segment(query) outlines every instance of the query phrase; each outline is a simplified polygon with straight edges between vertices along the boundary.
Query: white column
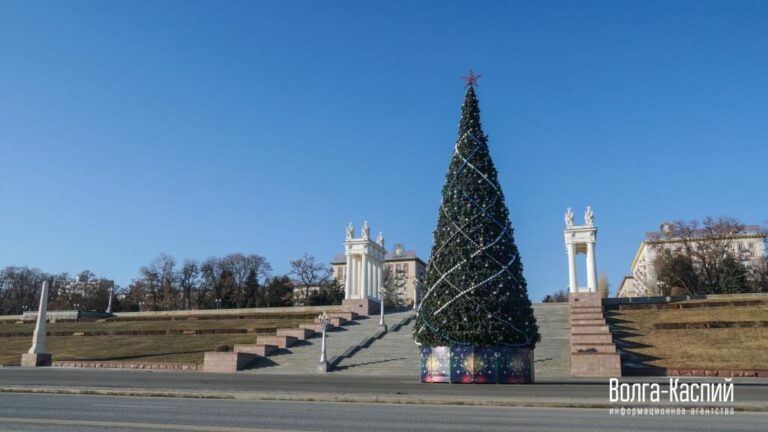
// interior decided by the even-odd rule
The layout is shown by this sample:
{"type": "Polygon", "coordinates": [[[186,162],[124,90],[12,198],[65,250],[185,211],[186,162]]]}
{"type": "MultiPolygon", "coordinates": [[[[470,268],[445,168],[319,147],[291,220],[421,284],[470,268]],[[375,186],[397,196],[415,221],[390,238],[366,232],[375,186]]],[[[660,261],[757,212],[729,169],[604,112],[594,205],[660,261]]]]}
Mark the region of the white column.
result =
{"type": "Polygon", "coordinates": [[[352,291],[352,280],[351,276],[352,268],[352,262],[351,255],[348,254],[346,257],[345,278],[345,299],[350,299],[352,291]]]}
{"type": "Polygon", "coordinates": [[[595,246],[595,242],[587,242],[587,255],[586,259],[587,271],[587,284],[589,292],[597,292],[596,273],[595,246]]]}
{"type": "Polygon", "coordinates": [[[355,269],[355,291],[354,296],[357,298],[361,298],[362,294],[362,290],[363,284],[361,266],[362,268],[362,257],[357,256],[355,262],[356,260],[355,269]]]}
{"type": "Polygon", "coordinates": [[[578,283],[576,266],[575,247],[574,243],[569,243],[567,246],[568,263],[569,275],[569,291],[572,293],[578,293],[578,283]]]}
{"type": "Polygon", "coordinates": [[[350,280],[351,278],[350,297],[354,299],[356,294],[358,285],[357,274],[357,269],[358,261],[356,255],[351,255],[351,267],[350,272],[351,270],[350,280]]]}
{"type": "Polygon", "coordinates": [[[367,278],[367,298],[371,298],[372,297],[373,285],[374,284],[373,277],[373,272],[372,270],[373,264],[369,257],[367,264],[367,270],[366,274],[367,278]]]}
{"type": "Polygon", "coordinates": [[[376,292],[377,280],[377,274],[375,270],[376,268],[376,264],[375,259],[371,261],[371,295],[374,299],[376,297],[375,290],[376,292]]]}
{"type": "Polygon", "coordinates": [[[375,270],[375,261],[371,259],[370,266],[370,277],[371,283],[369,288],[370,292],[370,297],[375,298],[376,275],[375,270]]]}
{"type": "Polygon", "coordinates": [[[366,299],[368,295],[369,279],[368,280],[369,272],[369,266],[367,254],[363,253],[361,263],[361,286],[360,299],[366,299]]]}

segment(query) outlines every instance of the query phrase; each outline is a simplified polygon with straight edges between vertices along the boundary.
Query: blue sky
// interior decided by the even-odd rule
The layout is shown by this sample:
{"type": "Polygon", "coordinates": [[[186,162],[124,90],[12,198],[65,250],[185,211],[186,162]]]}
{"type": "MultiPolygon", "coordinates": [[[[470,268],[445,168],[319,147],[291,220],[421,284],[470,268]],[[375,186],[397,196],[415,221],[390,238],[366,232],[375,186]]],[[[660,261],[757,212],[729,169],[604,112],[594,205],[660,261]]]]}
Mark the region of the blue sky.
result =
{"type": "Polygon", "coordinates": [[[598,228],[598,271],[605,271],[615,289],[643,236],[664,221],[727,214],[760,225],[768,219],[765,166],[768,155],[768,2],[518,2],[102,1],[32,2],[4,0],[0,10],[0,265],[30,265],[52,272],[90,270],[125,285],[158,253],[197,258],[238,252],[266,255],[277,273],[288,271],[288,261],[306,252],[328,261],[342,249],[345,223],[367,220],[392,243],[400,242],[427,258],[444,178],[454,144],[463,88],[460,78],[470,67],[483,75],[478,90],[483,120],[507,202],[533,300],[567,285],[567,267],[562,235],[564,209],[573,206],[579,220],[586,205],[594,206],[598,228]]]}

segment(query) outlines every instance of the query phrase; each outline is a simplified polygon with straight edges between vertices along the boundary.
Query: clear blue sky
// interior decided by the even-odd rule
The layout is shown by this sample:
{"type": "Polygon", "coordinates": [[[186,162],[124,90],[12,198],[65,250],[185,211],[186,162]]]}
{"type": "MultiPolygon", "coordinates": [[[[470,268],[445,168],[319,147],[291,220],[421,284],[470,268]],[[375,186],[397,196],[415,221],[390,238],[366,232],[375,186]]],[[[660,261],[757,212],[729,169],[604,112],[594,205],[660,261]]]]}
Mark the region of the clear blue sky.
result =
{"type": "Polygon", "coordinates": [[[32,265],[51,272],[90,270],[125,285],[158,253],[197,258],[236,252],[264,254],[278,274],[305,251],[328,261],[341,250],[346,222],[370,221],[373,231],[383,230],[389,244],[403,242],[426,259],[430,249],[443,180],[453,149],[463,89],[460,78],[470,67],[483,74],[478,91],[484,123],[507,202],[533,300],[567,285],[567,269],[562,234],[564,209],[572,205],[579,220],[586,205],[594,206],[598,228],[598,271],[605,271],[615,289],[645,233],[666,220],[728,215],[760,225],[768,219],[765,166],[768,152],[768,2],[528,2],[94,1],[36,2],[4,0],[0,8],[0,265],[32,265]]]}

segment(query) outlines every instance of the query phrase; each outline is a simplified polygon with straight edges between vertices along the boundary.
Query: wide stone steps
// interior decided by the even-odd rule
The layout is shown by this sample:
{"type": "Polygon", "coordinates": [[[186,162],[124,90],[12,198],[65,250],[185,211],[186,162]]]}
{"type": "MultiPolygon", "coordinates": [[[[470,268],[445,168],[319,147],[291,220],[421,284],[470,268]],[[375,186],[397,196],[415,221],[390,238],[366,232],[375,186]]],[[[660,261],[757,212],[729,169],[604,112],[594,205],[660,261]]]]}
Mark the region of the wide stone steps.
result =
{"type": "Polygon", "coordinates": [[[548,304],[534,304],[533,308],[541,336],[541,340],[534,351],[535,377],[567,377],[570,373],[570,309],[567,303],[550,303],[548,304]]]}
{"type": "Polygon", "coordinates": [[[383,375],[407,375],[417,377],[419,365],[419,352],[418,347],[413,340],[413,319],[408,324],[403,326],[397,331],[389,331],[381,338],[373,342],[370,346],[359,351],[352,356],[344,359],[338,364],[335,372],[344,374],[383,375]]]}
{"type": "MultiPolygon", "coordinates": [[[[413,320],[398,331],[392,331],[375,341],[368,347],[341,361],[333,373],[363,375],[404,375],[418,377],[419,369],[419,350],[412,337],[413,329],[413,320]]],[[[570,372],[570,335],[569,308],[567,303],[534,305],[534,311],[542,338],[534,352],[535,372],[537,377],[567,377],[570,372]]]]}
{"type": "MultiPolygon", "coordinates": [[[[294,345],[286,348],[277,349],[267,357],[257,359],[244,373],[267,374],[313,374],[317,372],[320,355],[321,338],[319,332],[315,337],[300,341],[296,341],[294,345]]],[[[360,317],[354,321],[348,321],[342,326],[337,327],[332,331],[327,332],[327,359],[330,360],[336,356],[341,354],[350,347],[375,334],[380,330],[378,316],[360,317]]],[[[386,321],[391,322],[396,322],[411,311],[390,314],[386,314],[386,321]]]]}

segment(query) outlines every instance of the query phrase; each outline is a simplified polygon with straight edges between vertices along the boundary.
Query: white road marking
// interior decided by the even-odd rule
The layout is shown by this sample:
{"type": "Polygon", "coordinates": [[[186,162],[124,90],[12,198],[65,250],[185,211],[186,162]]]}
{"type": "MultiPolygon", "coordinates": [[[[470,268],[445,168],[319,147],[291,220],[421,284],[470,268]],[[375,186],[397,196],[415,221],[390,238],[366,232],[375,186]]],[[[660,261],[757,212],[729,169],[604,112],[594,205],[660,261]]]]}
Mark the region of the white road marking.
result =
{"type": "Polygon", "coordinates": [[[136,405],[114,404],[93,404],[93,406],[98,407],[124,408],[128,408],[151,409],[170,409],[170,406],[142,405],[136,405]]]}
{"type": "Polygon", "coordinates": [[[0,417],[0,423],[15,424],[69,426],[99,428],[118,427],[136,429],[144,429],[174,431],[205,432],[302,432],[297,430],[279,429],[249,428],[206,426],[178,424],[144,423],[97,421],[74,420],[31,418],[0,417]]]}

